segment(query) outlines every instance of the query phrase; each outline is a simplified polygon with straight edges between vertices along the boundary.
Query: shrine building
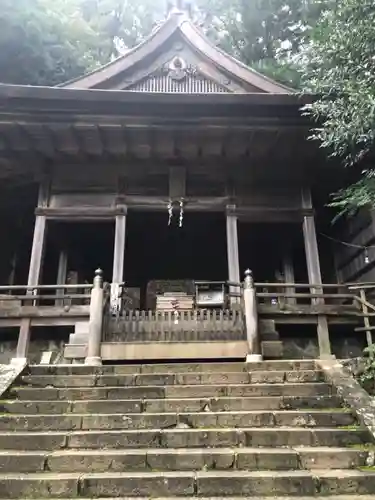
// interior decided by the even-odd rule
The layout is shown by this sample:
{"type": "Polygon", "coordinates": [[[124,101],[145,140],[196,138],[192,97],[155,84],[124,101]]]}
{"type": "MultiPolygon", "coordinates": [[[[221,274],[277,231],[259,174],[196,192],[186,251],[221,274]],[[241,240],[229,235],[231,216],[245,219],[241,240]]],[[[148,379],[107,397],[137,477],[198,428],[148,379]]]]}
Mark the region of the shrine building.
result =
{"type": "Polygon", "coordinates": [[[369,212],[340,227],[332,226],[331,215],[326,206],[329,194],[343,181],[343,168],[328,160],[316,142],[308,140],[312,125],[300,108],[313,99],[268,78],[223,52],[196,27],[186,10],[172,9],[165,21],[155,29],[146,40],[112,62],[84,76],[54,88],[0,84],[0,361],[22,358],[83,362],[87,355],[92,285],[95,274],[103,286],[106,303],[100,341],[101,360],[115,362],[163,359],[242,358],[248,354],[242,287],[246,271],[255,293],[260,353],[264,358],[300,358],[334,354],[343,358],[359,354],[371,335],[358,284],[374,281],[374,223],[369,212]],[[351,242],[358,247],[335,244],[336,239],[351,242]]]}

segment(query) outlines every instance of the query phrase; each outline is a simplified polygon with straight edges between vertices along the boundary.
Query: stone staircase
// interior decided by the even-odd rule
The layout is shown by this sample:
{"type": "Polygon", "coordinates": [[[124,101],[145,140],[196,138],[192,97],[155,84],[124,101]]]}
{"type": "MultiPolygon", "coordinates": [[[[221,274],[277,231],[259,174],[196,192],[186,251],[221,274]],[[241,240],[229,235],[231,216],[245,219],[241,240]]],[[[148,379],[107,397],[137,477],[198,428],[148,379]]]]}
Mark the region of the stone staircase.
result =
{"type": "Polygon", "coordinates": [[[299,499],[324,497],[339,500],[375,500],[375,470],[367,465],[374,463],[375,445],[369,443],[367,432],[359,428],[349,410],[342,408],[312,361],[270,361],[256,364],[224,363],[128,365],[106,366],[95,368],[81,365],[31,366],[0,403],[0,499],[169,497],[245,497],[260,500],[291,497],[299,499]]]}

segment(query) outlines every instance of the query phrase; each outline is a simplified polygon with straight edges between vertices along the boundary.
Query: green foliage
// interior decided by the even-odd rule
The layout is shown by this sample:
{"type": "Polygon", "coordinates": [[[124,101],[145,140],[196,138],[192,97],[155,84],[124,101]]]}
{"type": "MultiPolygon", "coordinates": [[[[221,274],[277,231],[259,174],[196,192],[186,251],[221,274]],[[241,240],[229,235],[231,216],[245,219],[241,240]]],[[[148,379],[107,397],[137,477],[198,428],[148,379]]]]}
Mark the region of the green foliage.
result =
{"type": "Polygon", "coordinates": [[[360,376],[360,381],[364,388],[371,394],[375,394],[375,344],[371,345],[364,350],[365,358],[365,364],[363,373],[360,376]]]}
{"type": "Polygon", "coordinates": [[[320,12],[320,5],[314,0],[254,0],[250,2],[246,0],[199,0],[198,5],[205,18],[204,25],[207,35],[226,51],[261,72],[283,83],[297,87],[300,83],[297,55],[309,36],[310,30],[315,24],[320,12]]]}
{"type": "Polygon", "coordinates": [[[164,19],[166,8],[166,1],[162,0],[78,0],[80,3],[80,9],[85,20],[92,28],[100,41],[101,52],[101,56],[107,58],[107,62],[113,57],[118,56],[118,42],[120,41],[124,48],[131,48],[143,41],[145,37],[149,35],[157,24],[164,19]]]}
{"type": "Polygon", "coordinates": [[[348,216],[352,216],[356,214],[358,210],[362,208],[375,207],[375,173],[372,169],[362,172],[361,178],[353,184],[340,190],[332,196],[332,201],[330,204],[331,207],[338,209],[338,213],[336,219],[344,215],[348,216]]]}
{"type": "Polygon", "coordinates": [[[338,2],[328,1],[317,25],[312,33],[312,37],[302,56],[306,64],[304,68],[305,91],[319,95],[319,100],[304,109],[318,123],[312,137],[318,140],[331,156],[337,157],[346,166],[353,166],[366,161],[366,168],[359,173],[358,182],[341,191],[334,196],[332,205],[339,208],[342,213],[352,215],[358,207],[375,207],[375,183],[371,155],[374,149],[375,129],[375,3],[371,0],[341,0],[338,2]]]}
{"type": "Polygon", "coordinates": [[[81,17],[75,0],[57,0],[53,2],[46,0],[2,0],[2,7],[0,17],[0,80],[4,83],[12,83],[42,85],[53,85],[81,74],[88,69],[94,67],[97,62],[93,49],[96,42],[96,34],[81,17]]]}
{"type": "MultiPolygon", "coordinates": [[[[80,75],[100,64],[107,63],[120,52],[140,43],[165,17],[167,0],[3,0],[0,16],[0,82],[11,83],[53,85],[80,75]]],[[[242,61],[267,75],[292,86],[299,86],[299,75],[295,58],[314,24],[319,11],[314,0],[216,0],[196,0],[193,14],[195,22],[200,25],[213,42],[242,61]]]]}

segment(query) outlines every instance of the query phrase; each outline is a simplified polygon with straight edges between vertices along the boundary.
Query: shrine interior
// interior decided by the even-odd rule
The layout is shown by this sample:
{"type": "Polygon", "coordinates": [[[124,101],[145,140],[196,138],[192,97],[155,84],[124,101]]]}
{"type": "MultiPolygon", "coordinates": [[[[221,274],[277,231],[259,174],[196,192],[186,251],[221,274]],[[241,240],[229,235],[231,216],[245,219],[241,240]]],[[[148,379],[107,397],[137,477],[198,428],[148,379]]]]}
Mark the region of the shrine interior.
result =
{"type": "Polygon", "coordinates": [[[66,250],[68,258],[67,267],[67,282],[69,282],[69,274],[76,273],[76,279],[78,283],[91,283],[96,269],[101,268],[103,272],[103,279],[110,283],[113,264],[113,250],[114,232],[115,226],[113,221],[58,222],[49,220],[48,225],[46,244],[45,257],[42,280],[42,284],[52,284],[57,282],[58,267],[59,257],[61,250],[66,250]]]}
{"type": "MultiPolygon", "coordinates": [[[[140,308],[146,308],[146,290],[149,282],[155,280],[193,280],[224,281],[228,279],[225,217],[220,213],[210,212],[202,213],[186,211],[183,215],[183,225],[179,227],[179,211],[175,210],[170,226],[168,222],[168,212],[129,211],[127,222],[126,254],[124,274],[127,286],[141,288],[140,308]]],[[[114,221],[76,222],[48,221],[44,264],[42,270],[42,284],[56,284],[60,251],[66,249],[68,257],[68,272],[76,272],[78,283],[92,282],[95,269],[99,267],[103,270],[105,280],[111,282],[115,225],[114,221]]],[[[256,282],[276,281],[278,273],[283,275],[283,257],[289,252],[292,258],[296,282],[307,282],[307,271],[301,224],[248,222],[240,219],[238,225],[239,257],[241,278],[247,268],[252,268],[256,282]]],[[[0,272],[3,283],[23,284],[27,281],[28,265],[31,250],[33,226],[33,213],[36,201],[36,194],[31,186],[17,187],[18,197],[17,211],[13,210],[14,190],[12,196],[3,197],[3,206],[0,212],[0,222],[4,239],[1,246],[1,267],[0,272]],[[14,223],[18,229],[14,232],[14,223]]],[[[323,282],[336,281],[332,243],[318,235],[323,282]]],[[[328,213],[319,218],[319,227],[323,232],[332,230],[328,213]]]]}
{"type": "MultiPolygon", "coordinates": [[[[181,228],[179,224],[179,211],[175,212],[170,224],[168,222],[168,212],[129,211],[127,222],[126,254],[124,274],[127,287],[140,289],[140,298],[137,308],[148,309],[147,288],[150,282],[157,281],[169,282],[201,280],[206,281],[224,281],[228,279],[228,272],[225,219],[221,213],[208,213],[184,212],[181,228]]],[[[65,249],[68,257],[67,268],[67,283],[73,278],[77,283],[91,283],[95,271],[99,266],[103,271],[104,280],[110,282],[113,264],[113,250],[115,225],[113,221],[75,222],[49,221],[46,240],[44,264],[42,270],[42,284],[53,284],[57,282],[60,252],[65,249]]],[[[283,277],[283,260],[288,253],[293,263],[296,282],[307,282],[306,261],[301,224],[262,223],[248,222],[239,220],[238,228],[240,275],[242,279],[247,268],[252,269],[256,282],[273,282],[283,277]]],[[[23,243],[18,245],[19,257],[16,264],[15,283],[24,283],[27,275],[27,263],[29,259],[32,225],[30,221],[30,230],[25,226],[23,243]]],[[[325,240],[320,240],[322,272],[326,282],[333,279],[332,253],[325,240]]],[[[12,256],[5,245],[2,251],[6,251],[12,256]]],[[[9,273],[9,267],[3,273],[9,273]]]]}

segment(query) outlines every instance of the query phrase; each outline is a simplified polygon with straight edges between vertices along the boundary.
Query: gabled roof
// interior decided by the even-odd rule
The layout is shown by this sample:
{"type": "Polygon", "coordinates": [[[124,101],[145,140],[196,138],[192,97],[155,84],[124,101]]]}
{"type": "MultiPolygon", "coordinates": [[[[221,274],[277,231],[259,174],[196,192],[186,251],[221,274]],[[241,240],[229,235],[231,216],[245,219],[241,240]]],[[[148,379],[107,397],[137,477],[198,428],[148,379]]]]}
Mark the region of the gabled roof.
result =
{"type": "Polygon", "coordinates": [[[62,88],[89,89],[127,90],[169,93],[256,93],[293,94],[294,91],[253,70],[215,46],[193,23],[189,16],[178,10],[173,10],[165,21],[143,42],[112,62],[84,76],[61,85],[62,88]]]}

